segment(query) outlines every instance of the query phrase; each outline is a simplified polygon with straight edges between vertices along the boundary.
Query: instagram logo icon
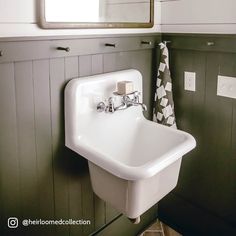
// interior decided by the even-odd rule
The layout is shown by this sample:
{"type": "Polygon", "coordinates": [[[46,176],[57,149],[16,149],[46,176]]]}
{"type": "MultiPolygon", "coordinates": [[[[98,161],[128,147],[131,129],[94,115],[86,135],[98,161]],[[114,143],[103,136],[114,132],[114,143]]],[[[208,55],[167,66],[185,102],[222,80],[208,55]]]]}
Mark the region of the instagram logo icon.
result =
{"type": "Polygon", "coordinates": [[[8,218],[8,227],[11,228],[17,228],[18,226],[18,219],[15,217],[12,217],[8,218]]]}

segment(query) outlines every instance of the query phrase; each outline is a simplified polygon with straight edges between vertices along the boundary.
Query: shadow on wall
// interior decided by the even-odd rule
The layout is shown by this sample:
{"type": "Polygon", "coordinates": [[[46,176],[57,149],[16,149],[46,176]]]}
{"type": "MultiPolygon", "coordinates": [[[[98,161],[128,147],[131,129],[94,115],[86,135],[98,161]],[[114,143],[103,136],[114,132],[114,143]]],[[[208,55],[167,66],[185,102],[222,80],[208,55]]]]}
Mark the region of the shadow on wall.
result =
{"type": "Polygon", "coordinates": [[[82,177],[88,173],[88,166],[87,159],[86,161],[83,157],[76,153],[66,147],[60,146],[57,151],[55,155],[54,164],[54,168],[56,172],[60,172],[60,174],[65,175],[72,178],[78,178],[82,177]]]}

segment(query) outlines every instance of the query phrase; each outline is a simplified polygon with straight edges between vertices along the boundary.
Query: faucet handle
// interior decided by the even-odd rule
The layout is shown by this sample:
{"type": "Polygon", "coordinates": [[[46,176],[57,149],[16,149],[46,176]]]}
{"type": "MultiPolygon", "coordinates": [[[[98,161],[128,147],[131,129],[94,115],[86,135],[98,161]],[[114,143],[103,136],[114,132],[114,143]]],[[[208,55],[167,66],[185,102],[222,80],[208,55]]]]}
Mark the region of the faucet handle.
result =
{"type": "Polygon", "coordinates": [[[147,111],[147,106],[145,104],[141,104],[142,108],[143,111],[147,111]]]}
{"type": "Polygon", "coordinates": [[[104,102],[99,102],[97,105],[97,111],[99,112],[103,112],[104,110],[105,112],[106,106],[104,102]]]}
{"type": "Polygon", "coordinates": [[[114,103],[115,99],[114,97],[109,97],[108,100],[108,105],[105,109],[105,112],[114,113],[115,111],[114,103]]]}
{"type": "Polygon", "coordinates": [[[135,91],[134,94],[134,98],[133,96],[134,102],[140,103],[139,102],[139,96],[142,94],[138,91],[135,91]]]}

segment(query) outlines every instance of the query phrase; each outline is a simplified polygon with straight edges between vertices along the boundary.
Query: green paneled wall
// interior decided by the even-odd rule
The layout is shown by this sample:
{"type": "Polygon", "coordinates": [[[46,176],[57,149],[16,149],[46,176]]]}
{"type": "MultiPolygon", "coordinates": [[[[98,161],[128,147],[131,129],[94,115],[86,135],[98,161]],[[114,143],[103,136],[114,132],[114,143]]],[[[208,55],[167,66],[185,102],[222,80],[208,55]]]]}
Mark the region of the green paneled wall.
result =
{"type": "MultiPolygon", "coordinates": [[[[108,223],[120,214],[93,194],[91,187],[86,160],[64,147],[64,112],[63,105],[64,87],[69,80],[76,77],[131,68],[140,70],[144,78],[144,100],[150,110],[146,117],[151,117],[152,96],[155,80],[152,79],[156,69],[153,46],[142,46],[139,42],[143,39],[159,42],[160,36],[147,36],[85,39],[70,39],[0,42],[0,48],[5,53],[0,59],[0,208],[0,235],[88,235],[108,224],[98,235],[123,235],[132,236],[148,225],[156,216],[156,206],[145,215],[141,224],[134,226],[123,217],[119,217],[112,224],[108,223]],[[57,219],[62,218],[91,219],[91,226],[32,227],[21,227],[16,230],[7,228],[6,221],[9,216],[16,216],[20,219],[29,218],[57,219]],[[70,53],[54,51],[57,45],[71,45],[70,53]],[[119,45],[116,49],[102,47],[105,41],[115,41],[119,45]]],[[[174,95],[178,127],[193,134],[197,141],[197,148],[183,159],[178,185],[174,191],[159,203],[159,214],[161,219],[186,235],[236,235],[236,170],[236,103],[234,99],[216,96],[217,74],[236,77],[236,36],[202,35],[174,35],[164,35],[163,39],[170,41],[170,62],[173,81],[174,95]],[[197,72],[196,93],[183,90],[183,71],[193,71],[197,72]],[[208,46],[207,42],[214,41],[214,45],[208,46]]]]}
{"type": "MultiPolygon", "coordinates": [[[[38,235],[87,236],[108,223],[120,213],[93,194],[89,175],[87,161],[65,147],[64,142],[64,89],[67,82],[72,78],[131,68],[137,68],[143,75],[145,102],[148,106],[150,115],[152,98],[150,93],[152,81],[152,72],[153,50],[154,43],[150,46],[141,45],[141,40],[147,38],[144,36],[135,37],[80,39],[46,40],[38,41],[0,42],[0,49],[4,51],[4,56],[0,58],[0,176],[1,180],[0,191],[0,235],[38,235]],[[20,221],[24,219],[80,219],[91,220],[91,225],[79,226],[35,226],[23,227],[20,222],[18,229],[8,229],[7,220],[10,216],[18,217],[20,221]],[[56,51],[56,45],[67,45],[72,47],[69,53],[56,51]],[[119,45],[115,48],[105,48],[102,43],[114,41],[119,45]]],[[[131,236],[135,234],[150,223],[157,216],[157,208],[155,207],[146,214],[141,224],[135,226],[123,217],[109,225],[109,232],[119,233],[117,227],[131,236]]],[[[147,39],[155,41],[153,37],[147,39]]],[[[98,235],[103,235],[102,230],[98,235]]]]}
{"type": "Polygon", "coordinates": [[[177,125],[181,129],[191,133],[197,140],[197,148],[183,158],[178,185],[172,193],[162,200],[159,205],[159,214],[162,219],[186,235],[236,235],[236,133],[236,100],[231,98],[221,97],[216,95],[217,87],[217,76],[219,75],[236,77],[236,36],[231,36],[177,35],[164,35],[164,38],[171,41],[169,46],[170,50],[170,61],[174,92],[175,107],[177,119],[177,125]],[[184,71],[196,72],[196,92],[184,91],[184,71]],[[208,41],[215,42],[213,46],[206,45],[208,41]]]}

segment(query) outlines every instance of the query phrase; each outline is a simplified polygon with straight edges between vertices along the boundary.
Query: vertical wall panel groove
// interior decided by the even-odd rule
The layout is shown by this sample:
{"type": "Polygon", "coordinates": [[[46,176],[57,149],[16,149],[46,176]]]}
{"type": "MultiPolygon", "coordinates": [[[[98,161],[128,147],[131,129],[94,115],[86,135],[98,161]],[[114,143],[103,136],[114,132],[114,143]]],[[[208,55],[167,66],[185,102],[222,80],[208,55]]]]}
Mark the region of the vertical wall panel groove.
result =
{"type": "Polygon", "coordinates": [[[207,78],[206,89],[207,93],[206,96],[205,119],[205,126],[206,128],[204,133],[205,141],[205,154],[207,158],[204,163],[206,168],[204,173],[205,179],[204,185],[208,190],[207,199],[202,198],[201,205],[207,209],[212,211],[216,214],[224,217],[225,213],[230,207],[228,204],[230,195],[226,195],[225,193],[229,192],[229,185],[225,183],[226,179],[229,184],[229,162],[231,138],[232,103],[230,99],[216,95],[217,85],[217,76],[221,73],[224,75],[231,74],[230,70],[232,69],[232,62],[229,55],[224,55],[217,53],[209,53],[207,59],[207,78]],[[208,168],[213,168],[212,174],[209,174],[208,168]],[[214,197],[217,191],[217,199],[214,197]],[[228,64],[224,64],[227,60],[228,64]]]}
{"type": "MultiPolygon", "coordinates": [[[[17,127],[18,149],[18,154],[20,170],[20,194],[21,218],[30,218],[35,219],[39,214],[39,193],[37,177],[37,158],[36,154],[35,131],[34,101],[33,81],[32,68],[32,61],[21,62],[15,63],[14,72],[15,76],[16,96],[17,127]]],[[[26,229],[21,226],[20,229],[25,233],[26,229]]],[[[32,233],[36,233],[36,228],[32,228],[32,233]]]]}
{"type": "Polygon", "coordinates": [[[74,78],[77,78],[79,74],[78,69],[79,69],[78,66],[78,57],[66,57],[65,60],[65,75],[66,81],[67,83],[70,79],[74,78]]]}
{"type": "Polygon", "coordinates": [[[0,171],[1,189],[0,193],[1,197],[1,217],[0,228],[6,230],[7,228],[6,222],[8,217],[15,216],[20,217],[20,197],[19,164],[18,155],[17,151],[18,147],[17,142],[17,128],[16,107],[15,92],[14,69],[14,63],[6,63],[4,64],[0,64],[0,96],[1,94],[0,105],[1,114],[0,117],[0,160],[1,162],[0,167],[0,171]]]}
{"type": "Polygon", "coordinates": [[[19,63],[15,63],[15,72],[16,94],[17,115],[18,137],[19,148],[18,153],[20,162],[21,196],[21,209],[23,216],[28,216],[25,212],[29,212],[31,216],[36,216],[38,212],[37,199],[38,192],[37,185],[37,171],[36,156],[35,137],[35,133],[34,126],[35,128],[34,117],[33,90],[32,71],[32,62],[21,62],[19,63]]]}
{"type": "Polygon", "coordinates": [[[99,74],[103,73],[103,54],[95,54],[97,55],[92,55],[91,64],[91,74],[99,74]]]}
{"type": "MultiPolygon", "coordinates": [[[[231,178],[232,198],[233,198],[231,202],[232,206],[233,209],[236,209],[236,200],[235,202],[236,194],[236,173],[235,169],[236,163],[236,102],[234,99],[233,104],[233,114],[232,131],[231,150],[231,161],[230,165],[231,169],[231,178]]],[[[236,218],[234,215],[233,211],[231,213],[230,211],[227,217],[232,225],[236,225],[236,218]]],[[[236,61],[234,66],[235,70],[235,75],[236,73],[236,61]]]]}
{"type": "MultiPolygon", "coordinates": [[[[51,126],[50,109],[50,99],[49,76],[49,60],[39,60],[37,61],[33,61],[33,74],[34,86],[35,122],[36,144],[37,164],[38,174],[39,196],[40,217],[43,219],[54,219],[54,199],[53,186],[52,151],[51,126]]],[[[45,228],[43,234],[49,235],[55,233],[53,230],[54,228],[53,226],[49,228],[45,228]]]]}
{"type": "Polygon", "coordinates": [[[225,97],[221,96],[217,96],[217,85],[218,75],[236,77],[236,53],[230,53],[231,47],[225,47],[229,50],[221,50],[221,44],[228,44],[220,36],[210,40],[215,42],[219,40],[215,48],[207,49],[204,42],[204,36],[198,38],[177,36],[172,36],[167,39],[172,42],[170,46],[171,66],[177,122],[179,128],[189,132],[196,138],[197,144],[196,148],[185,156],[183,159],[177,187],[159,203],[159,213],[161,217],[185,235],[220,235],[224,234],[229,235],[235,235],[236,231],[235,224],[236,215],[235,214],[236,205],[235,201],[236,195],[236,185],[235,181],[236,175],[235,167],[236,153],[235,99],[225,97]],[[189,71],[196,72],[196,92],[184,91],[184,71],[189,71]],[[173,213],[173,205],[175,209],[173,213]]]}
{"type": "Polygon", "coordinates": [[[80,77],[87,76],[91,75],[91,68],[92,68],[91,64],[92,62],[91,55],[82,55],[84,56],[80,56],[79,59],[79,75],[80,77]]]}
{"type": "MultiPolygon", "coordinates": [[[[64,169],[64,165],[66,162],[64,143],[64,121],[63,116],[64,109],[63,102],[63,98],[65,83],[64,58],[57,59],[50,59],[50,75],[51,113],[52,139],[53,155],[54,189],[55,213],[56,219],[69,219],[69,206],[68,202],[69,198],[68,193],[68,178],[66,170],[64,169]]],[[[65,235],[69,234],[69,226],[57,226],[57,235],[65,235]]]]}
{"type": "MultiPolygon", "coordinates": [[[[218,208],[217,214],[221,215],[224,219],[234,225],[236,217],[230,217],[232,210],[232,207],[234,207],[233,209],[236,209],[235,199],[236,195],[235,186],[236,188],[235,182],[235,178],[232,178],[234,171],[232,168],[232,163],[235,167],[235,162],[233,161],[231,151],[232,153],[231,143],[232,145],[232,134],[234,126],[233,124],[234,120],[233,112],[234,108],[233,105],[235,99],[225,98],[224,99],[218,108],[218,112],[223,113],[221,107],[222,106],[227,106],[228,109],[224,108],[224,116],[220,116],[222,121],[225,123],[229,119],[228,130],[226,128],[224,136],[220,133],[221,136],[223,136],[221,140],[219,139],[221,142],[224,141],[224,148],[228,144],[229,151],[224,152],[222,145],[218,145],[220,150],[218,154],[220,155],[218,169],[218,173],[227,173],[227,175],[222,176],[220,184],[223,185],[222,191],[219,196],[223,204],[218,208]],[[224,192],[229,194],[225,196],[224,192]],[[226,180],[228,184],[224,184],[226,180]]],[[[236,54],[229,54],[221,53],[219,59],[219,70],[218,74],[228,76],[236,77],[236,54]]],[[[221,127],[225,129],[225,126],[221,127]]],[[[236,152],[233,153],[236,155],[236,152]]]]}
{"type": "MultiPolygon", "coordinates": [[[[188,51],[174,50],[171,54],[171,60],[170,62],[172,75],[173,85],[173,89],[175,104],[175,108],[177,120],[177,124],[180,129],[183,129],[191,133],[196,138],[197,142],[197,146],[201,147],[204,143],[202,136],[202,132],[199,128],[199,124],[201,124],[205,121],[203,115],[205,99],[204,97],[205,91],[205,54],[200,52],[188,51]],[[183,91],[184,81],[184,71],[196,72],[196,92],[183,91]]],[[[200,187],[202,178],[201,177],[201,172],[198,167],[199,167],[200,160],[203,155],[201,148],[196,148],[190,152],[191,158],[186,157],[182,163],[182,167],[181,168],[185,170],[180,172],[181,185],[179,184],[175,192],[181,195],[185,195],[185,198],[191,199],[192,196],[196,194],[194,190],[189,192],[188,190],[193,184],[200,187]],[[192,174],[192,168],[196,169],[195,170],[194,174],[192,174]]]]}

